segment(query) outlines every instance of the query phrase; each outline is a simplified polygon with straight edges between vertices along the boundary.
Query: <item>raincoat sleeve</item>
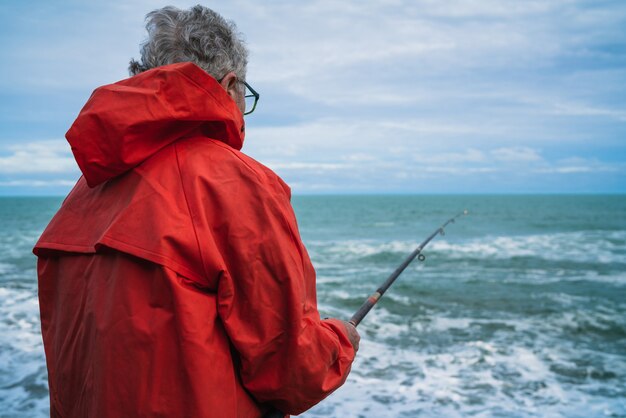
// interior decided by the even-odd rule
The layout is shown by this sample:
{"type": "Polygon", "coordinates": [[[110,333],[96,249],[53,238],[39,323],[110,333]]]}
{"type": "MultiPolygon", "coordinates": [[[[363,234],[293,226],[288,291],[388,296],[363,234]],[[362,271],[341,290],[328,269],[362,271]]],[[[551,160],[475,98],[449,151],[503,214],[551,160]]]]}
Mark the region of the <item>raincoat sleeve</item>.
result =
{"type": "Polygon", "coordinates": [[[262,181],[244,182],[236,185],[236,194],[215,196],[213,202],[219,201],[219,212],[229,220],[222,220],[216,235],[224,257],[225,269],[218,282],[218,311],[240,363],[240,376],[245,387],[258,401],[270,403],[285,413],[298,414],[310,408],[344,383],[355,355],[343,323],[337,320],[321,320],[317,308],[314,270],[299,235],[295,218],[290,202],[289,189],[279,178],[262,181]]]}

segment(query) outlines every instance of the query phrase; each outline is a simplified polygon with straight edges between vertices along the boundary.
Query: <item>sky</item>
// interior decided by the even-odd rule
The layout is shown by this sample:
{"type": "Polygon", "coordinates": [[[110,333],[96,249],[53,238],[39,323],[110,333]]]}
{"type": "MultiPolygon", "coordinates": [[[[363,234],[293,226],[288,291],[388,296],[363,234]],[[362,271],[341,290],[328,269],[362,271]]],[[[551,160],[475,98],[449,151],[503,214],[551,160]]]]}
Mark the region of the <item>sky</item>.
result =
{"type": "MultiPolygon", "coordinates": [[[[244,152],[276,171],[292,188],[294,194],[333,193],[626,193],[626,1],[588,0],[370,0],[271,1],[233,0],[202,3],[234,21],[244,36],[250,52],[247,80],[262,96],[255,112],[245,118],[247,125],[244,152]]],[[[94,88],[126,78],[129,58],[139,58],[139,46],[146,36],[144,14],[169,4],[186,9],[198,1],[33,1],[3,0],[0,4],[0,41],[3,50],[0,56],[0,195],[65,195],[80,175],[64,135],[94,88]]]]}

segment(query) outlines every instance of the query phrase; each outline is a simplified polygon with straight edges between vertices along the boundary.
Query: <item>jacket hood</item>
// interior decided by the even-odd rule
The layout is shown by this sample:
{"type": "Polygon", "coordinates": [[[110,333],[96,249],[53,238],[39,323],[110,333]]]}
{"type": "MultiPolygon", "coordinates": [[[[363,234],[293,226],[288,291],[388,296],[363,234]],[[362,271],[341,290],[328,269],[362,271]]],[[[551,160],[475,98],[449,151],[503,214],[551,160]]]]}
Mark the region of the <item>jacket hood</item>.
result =
{"type": "Polygon", "coordinates": [[[178,63],[156,68],[116,83],[100,87],[94,91],[66,135],[75,158],[89,186],[94,187],[135,167],[166,146],[185,136],[200,135],[219,140],[238,150],[242,148],[244,137],[244,123],[243,116],[233,100],[216,80],[193,63],[178,63]]]}

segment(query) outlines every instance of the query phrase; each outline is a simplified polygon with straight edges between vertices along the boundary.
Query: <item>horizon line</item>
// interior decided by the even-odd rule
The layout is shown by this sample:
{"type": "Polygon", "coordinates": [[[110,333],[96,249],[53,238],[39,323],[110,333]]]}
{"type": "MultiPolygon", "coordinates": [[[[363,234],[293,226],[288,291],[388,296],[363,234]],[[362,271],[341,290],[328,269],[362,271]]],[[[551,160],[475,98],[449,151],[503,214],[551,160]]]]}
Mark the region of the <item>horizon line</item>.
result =
{"type": "MultiPolygon", "coordinates": [[[[291,193],[291,197],[322,197],[345,196],[373,196],[468,196],[626,196],[626,192],[355,192],[347,191],[345,192],[323,192],[319,193],[315,192],[310,193],[306,192],[291,193]]],[[[0,198],[65,198],[69,193],[65,194],[4,194],[0,193],[0,198]]]]}

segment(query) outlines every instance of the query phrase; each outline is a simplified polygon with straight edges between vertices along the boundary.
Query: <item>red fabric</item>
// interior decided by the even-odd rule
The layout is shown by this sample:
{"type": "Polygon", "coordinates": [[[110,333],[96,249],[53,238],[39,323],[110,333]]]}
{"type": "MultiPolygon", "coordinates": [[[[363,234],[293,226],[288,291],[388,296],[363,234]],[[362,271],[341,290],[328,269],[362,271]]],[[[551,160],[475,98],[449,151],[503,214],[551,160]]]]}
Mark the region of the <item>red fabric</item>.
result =
{"type": "Polygon", "coordinates": [[[64,417],[260,417],[270,404],[289,414],[300,414],[344,383],[355,355],[342,322],[320,319],[316,304],[315,273],[299,235],[287,185],[268,168],[239,152],[243,141],[243,119],[235,104],[217,82],[192,63],[164,66],[96,90],[66,135],[83,175],[36,244],[42,329],[48,367],[52,414],[64,417]]]}

